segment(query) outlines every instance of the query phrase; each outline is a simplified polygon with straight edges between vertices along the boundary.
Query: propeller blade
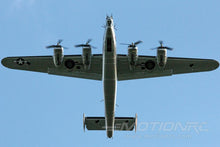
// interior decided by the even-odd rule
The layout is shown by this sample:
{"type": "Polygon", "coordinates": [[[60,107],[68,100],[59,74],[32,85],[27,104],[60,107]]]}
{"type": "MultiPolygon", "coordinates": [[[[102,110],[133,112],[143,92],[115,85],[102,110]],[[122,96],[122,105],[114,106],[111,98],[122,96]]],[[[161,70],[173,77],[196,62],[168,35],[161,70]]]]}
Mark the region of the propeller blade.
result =
{"type": "Polygon", "coordinates": [[[173,48],[168,47],[164,47],[168,50],[171,50],[172,52],[173,48]]]}
{"type": "MultiPolygon", "coordinates": [[[[63,47],[60,44],[64,40],[60,39],[58,40],[56,45],[50,45],[50,46],[46,46],[47,49],[49,49],[49,48],[64,48],[64,47],[63,47]]],[[[65,48],[67,48],[65,47],[65,48]]]]}
{"type": "Polygon", "coordinates": [[[83,47],[85,45],[83,44],[77,44],[79,45],[75,45],[75,47],[83,47]]]}
{"type": "Polygon", "coordinates": [[[143,42],[144,41],[138,40],[140,41],[132,42],[131,44],[123,43],[119,43],[122,45],[127,45],[131,47],[134,47],[139,44],[143,42]]]}
{"type": "Polygon", "coordinates": [[[62,46],[63,49],[70,49],[68,47],[64,47],[62,46]]]}
{"type": "Polygon", "coordinates": [[[86,43],[84,44],[79,44],[74,46],[77,47],[90,47],[96,49],[96,47],[95,46],[91,46],[89,43],[93,40],[92,39],[88,39],[86,43]]]}
{"type": "Polygon", "coordinates": [[[59,39],[57,43],[58,46],[63,40],[61,39],[59,39]]]}
{"type": "Polygon", "coordinates": [[[61,47],[58,45],[49,45],[51,46],[46,46],[47,49],[52,48],[61,47]]]}
{"type": "Polygon", "coordinates": [[[169,47],[163,46],[163,41],[161,40],[159,41],[160,45],[160,46],[155,48],[151,48],[151,50],[160,49],[164,49],[172,51],[174,49],[169,47]]]}
{"type": "Polygon", "coordinates": [[[92,47],[91,48],[96,49],[98,48],[94,46],[90,46],[92,47]]]}
{"type": "Polygon", "coordinates": [[[160,40],[159,42],[161,46],[163,45],[163,41],[160,40]]]}
{"type": "Polygon", "coordinates": [[[49,45],[51,46],[46,46],[47,49],[52,48],[54,48],[54,45],[49,45]]]}
{"type": "Polygon", "coordinates": [[[88,45],[92,40],[93,39],[87,39],[89,40],[85,43],[88,45]]]}
{"type": "Polygon", "coordinates": [[[143,42],[143,41],[140,40],[136,42],[135,41],[134,45],[137,45],[143,42]]]}

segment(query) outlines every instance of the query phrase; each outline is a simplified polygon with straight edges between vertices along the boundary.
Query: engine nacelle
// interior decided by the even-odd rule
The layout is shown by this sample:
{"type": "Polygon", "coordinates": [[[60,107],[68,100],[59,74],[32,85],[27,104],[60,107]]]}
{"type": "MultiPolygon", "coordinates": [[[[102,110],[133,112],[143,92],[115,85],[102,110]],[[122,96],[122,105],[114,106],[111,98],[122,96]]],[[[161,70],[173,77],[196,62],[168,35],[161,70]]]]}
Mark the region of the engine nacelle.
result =
{"type": "Polygon", "coordinates": [[[90,69],[91,62],[91,58],[92,54],[91,51],[91,47],[84,47],[83,50],[82,59],[84,67],[84,69],[88,69],[86,70],[90,69]]]}
{"type": "Polygon", "coordinates": [[[165,49],[158,49],[157,52],[157,64],[158,64],[160,68],[164,68],[167,62],[167,50],[165,49]]]}
{"type": "Polygon", "coordinates": [[[57,49],[54,49],[54,56],[53,57],[54,65],[57,67],[61,65],[63,61],[63,49],[61,48],[57,49]]]}
{"type": "Polygon", "coordinates": [[[137,62],[138,58],[138,53],[137,49],[139,49],[135,46],[136,47],[129,47],[128,50],[128,60],[130,64],[130,68],[131,70],[134,69],[135,66],[137,62]]]}

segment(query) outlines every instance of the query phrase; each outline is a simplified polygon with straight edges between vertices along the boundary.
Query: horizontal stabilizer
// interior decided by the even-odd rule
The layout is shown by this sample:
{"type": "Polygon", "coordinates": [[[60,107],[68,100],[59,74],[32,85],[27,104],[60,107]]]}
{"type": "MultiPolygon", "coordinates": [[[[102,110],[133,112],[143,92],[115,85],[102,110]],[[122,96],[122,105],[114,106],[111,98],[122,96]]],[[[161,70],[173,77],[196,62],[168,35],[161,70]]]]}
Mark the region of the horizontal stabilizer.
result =
{"type": "MultiPolygon", "coordinates": [[[[115,117],[115,121],[114,130],[123,131],[132,131],[136,125],[136,120],[138,120],[134,117],[115,117]]],[[[105,121],[105,117],[84,117],[84,127],[88,128],[86,129],[89,130],[106,130],[105,121]]]]}

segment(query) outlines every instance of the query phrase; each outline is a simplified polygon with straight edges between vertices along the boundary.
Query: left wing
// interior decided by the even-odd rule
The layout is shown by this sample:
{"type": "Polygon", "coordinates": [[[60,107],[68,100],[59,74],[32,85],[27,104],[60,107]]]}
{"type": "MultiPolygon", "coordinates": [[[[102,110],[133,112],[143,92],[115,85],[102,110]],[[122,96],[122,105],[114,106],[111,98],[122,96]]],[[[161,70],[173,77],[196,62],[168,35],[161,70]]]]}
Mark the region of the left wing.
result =
{"type": "Polygon", "coordinates": [[[5,58],[2,60],[2,64],[6,67],[14,69],[25,70],[30,71],[41,72],[56,75],[67,76],[81,78],[96,80],[102,80],[102,56],[97,54],[98,55],[93,55],[91,61],[91,66],[89,70],[86,70],[83,68],[82,57],[81,55],[65,55],[63,59],[63,64],[59,67],[55,67],[52,56],[35,56],[15,57],[9,57],[5,58]],[[68,65],[72,68],[67,68],[67,64],[71,64],[73,65],[68,65]]]}
{"type": "Polygon", "coordinates": [[[197,72],[210,71],[216,69],[219,65],[220,64],[216,61],[211,59],[204,59],[188,58],[168,57],[167,59],[167,63],[164,69],[160,69],[158,65],[157,64],[156,57],[154,56],[138,56],[138,60],[136,65],[134,69],[130,70],[129,66],[128,57],[125,55],[118,55],[117,61],[118,69],[118,79],[119,81],[124,80],[138,79],[156,77],[166,76],[170,76],[175,74],[192,73],[197,72]]]}

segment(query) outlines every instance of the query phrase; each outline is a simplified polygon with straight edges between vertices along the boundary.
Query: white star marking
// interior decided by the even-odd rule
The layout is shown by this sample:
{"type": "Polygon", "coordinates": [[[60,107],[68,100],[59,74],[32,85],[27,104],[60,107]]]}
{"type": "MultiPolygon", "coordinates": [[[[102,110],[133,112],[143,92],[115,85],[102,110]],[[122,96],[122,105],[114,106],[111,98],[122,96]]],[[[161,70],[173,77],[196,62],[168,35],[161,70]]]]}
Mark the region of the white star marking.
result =
{"type": "Polygon", "coordinates": [[[24,62],[21,58],[18,62],[18,64],[22,65],[23,63],[24,65],[24,62]]]}
{"type": "Polygon", "coordinates": [[[15,61],[13,62],[15,62],[19,65],[23,65],[25,61],[23,60],[25,59],[20,58],[15,61]]]}

